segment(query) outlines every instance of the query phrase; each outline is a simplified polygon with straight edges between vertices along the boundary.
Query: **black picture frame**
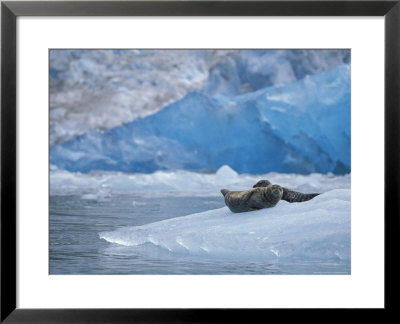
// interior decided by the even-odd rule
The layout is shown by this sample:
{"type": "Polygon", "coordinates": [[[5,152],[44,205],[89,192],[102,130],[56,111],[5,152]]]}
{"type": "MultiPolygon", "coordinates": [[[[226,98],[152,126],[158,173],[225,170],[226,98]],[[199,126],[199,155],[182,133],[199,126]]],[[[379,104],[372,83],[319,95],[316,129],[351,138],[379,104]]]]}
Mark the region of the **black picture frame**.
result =
{"type": "MultiPolygon", "coordinates": [[[[399,140],[400,116],[400,0],[389,1],[269,1],[99,1],[80,2],[72,1],[5,1],[1,3],[1,318],[1,322],[10,323],[146,323],[165,323],[236,322],[244,317],[247,322],[258,322],[279,311],[270,309],[110,309],[16,309],[16,194],[17,186],[16,161],[16,135],[16,18],[20,16],[384,16],[385,22],[385,191],[385,309],[375,309],[375,312],[363,312],[371,320],[374,316],[382,322],[382,316],[396,311],[399,277],[395,262],[399,255],[400,204],[399,185],[400,176],[399,169],[400,144],[399,140]]],[[[304,316],[310,320],[310,312],[317,310],[294,310],[297,316],[304,316]]],[[[331,310],[326,310],[331,320],[334,315],[331,310]]]]}

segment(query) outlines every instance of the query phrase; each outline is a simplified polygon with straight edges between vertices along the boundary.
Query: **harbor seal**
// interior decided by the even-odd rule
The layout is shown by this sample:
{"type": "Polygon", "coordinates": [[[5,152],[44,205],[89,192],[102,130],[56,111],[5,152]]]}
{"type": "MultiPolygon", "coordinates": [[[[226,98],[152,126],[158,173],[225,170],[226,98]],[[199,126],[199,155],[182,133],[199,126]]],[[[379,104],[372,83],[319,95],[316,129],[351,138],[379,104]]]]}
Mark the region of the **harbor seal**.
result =
{"type": "Polygon", "coordinates": [[[271,185],[271,184],[265,187],[258,187],[242,191],[230,191],[226,189],[222,189],[221,192],[224,195],[225,203],[231,211],[236,213],[252,211],[261,209],[266,208],[274,207],[281,199],[283,193],[283,189],[278,185],[271,185]]]}
{"type": "MultiPolygon", "coordinates": [[[[306,194],[298,192],[295,191],[284,187],[282,187],[283,191],[282,198],[280,199],[287,201],[291,203],[296,202],[302,202],[310,200],[315,197],[319,195],[319,193],[314,193],[306,194]]],[[[253,188],[266,187],[272,184],[267,180],[259,180],[253,187],[253,188]]]]}

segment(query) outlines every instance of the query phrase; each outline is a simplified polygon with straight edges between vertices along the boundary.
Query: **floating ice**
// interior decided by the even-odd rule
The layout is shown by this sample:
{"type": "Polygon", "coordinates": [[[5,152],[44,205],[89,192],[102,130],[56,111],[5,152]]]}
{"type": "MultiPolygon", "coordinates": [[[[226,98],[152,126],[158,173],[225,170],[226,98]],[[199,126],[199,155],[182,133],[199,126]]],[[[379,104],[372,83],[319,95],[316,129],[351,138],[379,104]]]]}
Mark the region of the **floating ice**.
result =
{"type": "Polygon", "coordinates": [[[112,191],[110,187],[108,185],[102,184],[99,189],[96,193],[91,193],[85,194],[81,196],[81,199],[88,200],[102,201],[106,200],[112,196],[112,191]]]}
{"type": "Polygon", "coordinates": [[[110,242],[138,249],[144,248],[149,244],[171,253],[216,258],[224,258],[234,260],[272,260],[289,258],[307,260],[337,260],[350,262],[350,189],[337,189],[326,192],[309,201],[301,203],[289,203],[283,200],[275,207],[258,211],[236,214],[232,213],[226,207],[186,216],[173,218],[141,226],[121,228],[115,231],[99,233],[100,238],[110,242]]]}
{"type": "Polygon", "coordinates": [[[215,173],[208,174],[186,171],[160,171],[150,174],[111,172],[92,172],[87,174],[77,173],[61,170],[54,166],[50,167],[50,195],[59,195],[75,194],[88,195],[93,198],[101,193],[107,196],[116,193],[133,193],[139,190],[143,195],[147,190],[151,195],[208,196],[220,196],[220,188],[228,188],[232,190],[243,190],[251,187],[261,179],[267,179],[274,183],[303,192],[324,192],[334,189],[350,189],[350,174],[342,176],[315,174],[305,175],[272,173],[256,175],[244,174],[237,174],[230,166],[224,165],[215,173]]]}
{"type": "Polygon", "coordinates": [[[217,180],[218,179],[229,179],[236,178],[238,177],[238,173],[236,172],[231,168],[227,165],[223,165],[216,173],[217,180]]]}

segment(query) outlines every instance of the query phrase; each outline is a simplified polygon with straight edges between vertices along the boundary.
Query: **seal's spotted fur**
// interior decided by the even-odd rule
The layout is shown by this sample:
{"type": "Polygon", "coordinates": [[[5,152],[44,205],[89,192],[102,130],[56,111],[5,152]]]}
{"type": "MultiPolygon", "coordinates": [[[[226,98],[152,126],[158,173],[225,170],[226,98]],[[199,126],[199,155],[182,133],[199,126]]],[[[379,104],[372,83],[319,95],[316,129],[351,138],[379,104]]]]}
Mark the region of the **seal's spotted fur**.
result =
{"type": "Polygon", "coordinates": [[[221,190],[225,200],[225,203],[231,211],[236,213],[252,211],[267,208],[274,207],[281,199],[291,203],[308,201],[318,195],[318,193],[306,194],[294,191],[277,185],[273,185],[267,180],[260,180],[250,189],[242,191],[230,191],[226,189],[221,190]]]}
{"type": "MultiPolygon", "coordinates": [[[[287,201],[291,203],[296,202],[302,202],[307,201],[319,195],[319,193],[314,193],[306,194],[298,192],[295,191],[284,187],[282,187],[283,191],[283,194],[281,199],[287,201]]],[[[253,187],[253,188],[262,187],[266,187],[271,184],[270,181],[266,180],[259,180],[253,187]]]]}
{"type": "Polygon", "coordinates": [[[231,211],[236,213],[243,212],[252,211],[275,206],[280,200],[282,196],[283,192],[282,188],[278,185],[269,185],[265,187],[258,187],[243,191],[230,191],[226,189],[222,189],[221,192],[225,198],[225,202],[228,207],[231,211]]]}

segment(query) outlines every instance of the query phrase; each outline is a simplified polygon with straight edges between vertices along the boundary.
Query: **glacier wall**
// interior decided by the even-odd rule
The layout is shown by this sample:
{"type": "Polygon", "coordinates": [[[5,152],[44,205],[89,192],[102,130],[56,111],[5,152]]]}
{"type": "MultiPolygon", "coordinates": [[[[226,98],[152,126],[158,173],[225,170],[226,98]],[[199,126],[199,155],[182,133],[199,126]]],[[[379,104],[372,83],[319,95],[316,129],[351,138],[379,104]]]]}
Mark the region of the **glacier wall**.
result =
{"type": "Polygon", "coordinates": [[[266,87],[291,83],[313,74],[329,70],[341,64],[350,63],[350,50],[345,50],[50,50],[50,143],[59,143],[93,129],[108,129],[154,113],[169,104],[182,98],[191,91],[197,91],[212,96],[220,94],[227,96],[234,96],[259,90],[266,87]]]}
{"type": "Polygon", "coordinates": [[[350,64],[342,64],[328,71],[315,74],[285,85],[277,85],[238,95],[209,95],[205,92],[190,92],[181,99],[170,104],[153,114],[110,129],[91,131],[50,147],[50,163],[61,169],[84,173],[96,170],[149,173],[159,170],[171,170],[214,171],[224,165],[228,165],[238,172],[255,174],[274,172],[308,174],[313,172],[343,174],[350,172],[351,114],[350,64]]]}

